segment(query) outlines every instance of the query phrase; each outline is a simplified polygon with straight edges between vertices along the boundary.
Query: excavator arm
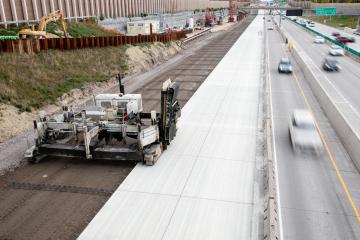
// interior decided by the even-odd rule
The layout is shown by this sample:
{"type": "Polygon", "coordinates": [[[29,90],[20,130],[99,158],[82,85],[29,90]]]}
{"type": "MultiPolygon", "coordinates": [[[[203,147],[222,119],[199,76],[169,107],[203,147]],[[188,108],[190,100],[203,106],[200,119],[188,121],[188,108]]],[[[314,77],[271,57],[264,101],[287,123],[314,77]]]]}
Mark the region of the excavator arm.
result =
{"type": "Polygon", "coordinates": [[[35,30],[34,27],[31,29],[22,29],[19,33],[19,35],[32,36],[37,36],[47,38],[48,36],[47,37],[46,27],[49,22],[54,22],[60,20],[60,21],[65,37],[67,37],[67,28],[65,20],[64,15],[61,11],[57,11],[52,13],[40,19],[39,24],[38,30],[35,30]]]}
{"type": "Polygon", "coordinates": [[[49,22],[54,22],[60,20],[61,25],[64,32],[65,37],[67,37],[67,29],[65,20],[64,15],[61,11],[57,11],[55,12],[50,14],[42,18],[41,19],[39,23],[39,31],[46,31],[46,27],[49,22]]]}

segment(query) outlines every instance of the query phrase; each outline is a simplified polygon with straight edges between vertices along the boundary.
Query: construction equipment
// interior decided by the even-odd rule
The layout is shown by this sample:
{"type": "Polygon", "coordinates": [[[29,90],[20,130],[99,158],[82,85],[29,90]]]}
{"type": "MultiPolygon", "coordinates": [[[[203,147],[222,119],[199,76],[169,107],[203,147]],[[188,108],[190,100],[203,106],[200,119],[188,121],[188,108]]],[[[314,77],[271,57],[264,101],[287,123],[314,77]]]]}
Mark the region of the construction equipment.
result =
{"type": "Polygon", "coordinates": [[[34,121],[35,137],[35,145],[26,151],[25,156],[30,162],[38,162],[48,156],[73,157],[78,157],[88,159],[120,160],[142,162],[148,165],[153,165],[158,159],[161,154],[175,137],[177,130],[176,125],[181,113],[180,107],[177,98],[179,87],[177,83],[173,82],[169,79],[163,83],[161,94],[161,109],[159,114],[154,111],[147,113],[143,112],[142,98],[140,94],[124,94],[124,87],[121,83],[121,79],[118,75],[120,90],[120,94],[101,94],[94,97],[95,106],[80,108],[78,111],[71,108],[64,107],[62,114],[49,118],[42,114],[39,121],[34,121]]]}
{"type": "Polygon", "coordinates": [[[216,22],[216,17],[214,12],[212,8],[208,8],[206,9],[205,18],[205,27],[213,27],[216,22]]]}
{"type": "Polygon", "coordinates": [[[46,31],[46,27],[49,22],[54,22],[60,20],[61,25],[64,33],[64,36],[67,37],[67,26],[65,20],[64,15],[62,11],[56,11],[40,19],[39,23],[38,30],[35,30],[35,26],[33,25],[32,24],[31,29],[24,29],[20,30],[18,34],[19,34],[20,38],[49,38],[49,36],[47,32],[46,31]]]}
{"type": "Polygon", "coordinates": [[[234,22],[235,18],[234,20],[233,4],[232,0],[229,0],[229,15],[228,22],[234,22]]]}

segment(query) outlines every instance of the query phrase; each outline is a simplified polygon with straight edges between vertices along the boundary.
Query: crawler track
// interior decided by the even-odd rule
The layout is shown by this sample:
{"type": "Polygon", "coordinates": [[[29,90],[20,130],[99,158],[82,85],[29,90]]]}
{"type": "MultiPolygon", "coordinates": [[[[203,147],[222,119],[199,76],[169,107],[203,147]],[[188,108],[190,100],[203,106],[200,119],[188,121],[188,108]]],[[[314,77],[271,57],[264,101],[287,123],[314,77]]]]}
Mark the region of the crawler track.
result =
{"type": "MultiPolygon", "coordinates": [[[[77,237],[106,201],[111,194],[132,170],[133,165],[128,163],[86,161],[75,159],[49,159],[39,164],[27,165],[18,169],[14,172],[0,177],[0,239],[15,239],[19,240],[26,239],[73,239],[77,237]]],[[[144,110],[159,109],[160,96],[159,92],[162,82],[168,78],[179,82],[181,86],[178,98],[182,107],[186,103],[224,56],[252,20],[252,15],[241,23],[235,25],[231,31],[220,33],[205,45],[197,50],[193,54],[182,60],[174,67],[168,69],[152,79],[149,83],[134,92],[143,93],[144,110]]]]}

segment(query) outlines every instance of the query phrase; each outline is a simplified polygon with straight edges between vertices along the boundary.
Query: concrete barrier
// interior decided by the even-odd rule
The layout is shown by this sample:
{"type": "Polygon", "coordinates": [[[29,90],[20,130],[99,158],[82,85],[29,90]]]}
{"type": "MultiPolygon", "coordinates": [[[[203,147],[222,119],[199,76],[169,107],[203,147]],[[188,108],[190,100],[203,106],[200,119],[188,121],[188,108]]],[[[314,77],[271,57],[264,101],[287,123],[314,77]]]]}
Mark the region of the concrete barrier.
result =
{"type": "Polygon", "coordinates": [[[266,160],[265,168],[265,172],[264,201],[264,240],[277,240],[281,239],[280,226],[281,224],[279,220],[279,208],[280,208],[278,200],[277,183],[276,161],[273,157],[272,130],[272,123],[271,119],[272,111],[270,102],[271,102],[269,75],[267,73],[268,67],[266,61],[267,57],[267,53],[266,49],[267,45],[267,32],[265,29],[265,21],[264,24],[264,45],[263,43],[264,51],[264,72],[263,74],[265,79],[264,90],[266,102],[263,107],[266,118],[265,125],[265,142],[264,157],[266,160]]]}
{"type": "Polygon", "coordinates": [[[283,39],[289,39],[289,41],[293,42],[294,47],[291,53],[300,66],[315,96],[319,102],[326,115],[348,153],[358,170],[360,170],[360,114],[351,105],[338,90],[326,77],[318,67],[289,34],[288,34],[281,28],[278,29],[283,39]]]}

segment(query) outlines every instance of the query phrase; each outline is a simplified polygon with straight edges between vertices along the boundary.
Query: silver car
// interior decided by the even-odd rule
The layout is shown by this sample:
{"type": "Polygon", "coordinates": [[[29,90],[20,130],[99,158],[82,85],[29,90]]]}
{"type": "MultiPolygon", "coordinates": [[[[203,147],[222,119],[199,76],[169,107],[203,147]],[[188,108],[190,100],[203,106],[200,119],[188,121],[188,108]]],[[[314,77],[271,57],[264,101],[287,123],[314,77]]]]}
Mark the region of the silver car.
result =
{"type": "Polygon", "coordinates": [[[344,51],[340,46],[336,45],[331,45],[330,47],[329,54],[333,56],[343,56],[345,55],[344,51]]]}
{"type": "Polygon", "coordinates": [[[325,39],[324,38],[320,36],[316,36],[315,40],[314,38],[314,43],[320,44],[324,44],[325,43],[325,39]]]}
{"type": "Polygon", "coordinates": [[[293,114],[290,116],[289,127],[290,140],[293,148],[294,152],[299,153],[309,153],[318,155],[323,152],[323,148],[322,141],[318,132],[315,125],[315,122],[310,112],[306,110],[301,110],[297,109],[299,110],[294,110],[293,114]]]}

